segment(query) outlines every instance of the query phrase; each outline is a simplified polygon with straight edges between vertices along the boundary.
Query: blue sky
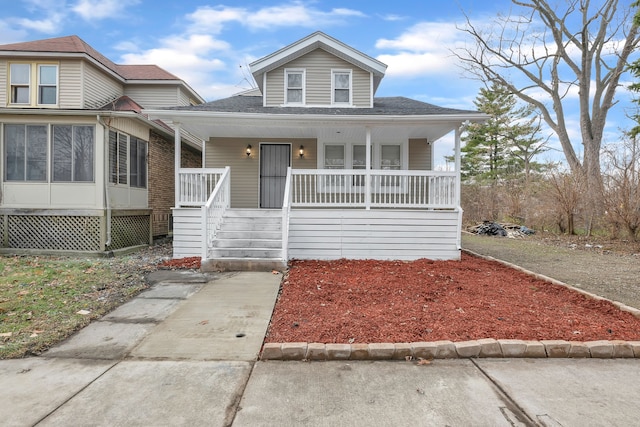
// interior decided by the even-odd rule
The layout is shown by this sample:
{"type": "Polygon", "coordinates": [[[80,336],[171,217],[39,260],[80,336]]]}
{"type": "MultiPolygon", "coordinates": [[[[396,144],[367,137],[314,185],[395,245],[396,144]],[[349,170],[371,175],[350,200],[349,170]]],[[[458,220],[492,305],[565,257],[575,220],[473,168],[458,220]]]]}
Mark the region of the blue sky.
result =
{"type": "MultiPolygon", "coordinates": [[[[3,6],[0,15],[0,44],[34,40],[76,34],[117,64],[157,64],[185,80],[207,100],[226,97],[250,87],[249,63],[313,32],[319,30],[387,64],[387,73],[376,96],[403,96],[447,107],[474,109],[473,103],[481,83],[464,77],[450,51],[465,43],[464,34],[455,28],[464,24],[464,13],[476,24],[488,23],[499,13],[507,13],[512,6],[511,0],[391,1],[303,1],[271,0],[252,1],[152,0],[0,0],[3,6]]],[[[628,94],[621,90],[618,103],[609,119],[605,143],[614,143],[618,138],[618,129],[631,125],[624,115],[631,105],[628,94]]],[[[451,153],[453,141],[451,134],[436,145],[436,160],[451,153]]],[[[559,152],[550,151],[543,160],[563,159],[559,152]]],[[[632,0],[621,0],[621,5],[628,5],[632,0]]],[[[559,147],[552,138],[552,147],[559,147]]]]}

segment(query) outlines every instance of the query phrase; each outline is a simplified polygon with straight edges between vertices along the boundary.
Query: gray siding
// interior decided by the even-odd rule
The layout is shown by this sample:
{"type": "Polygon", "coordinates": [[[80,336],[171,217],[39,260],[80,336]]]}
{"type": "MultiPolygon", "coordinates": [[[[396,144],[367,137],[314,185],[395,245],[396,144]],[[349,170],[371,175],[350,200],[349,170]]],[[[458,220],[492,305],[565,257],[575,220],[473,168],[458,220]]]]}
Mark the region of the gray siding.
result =
{"type": "Polygon", "coordinates": [[[196,256],[202,255],[202,222],[201,209],[193,208],[174,208],[172,212],[173,214],[173,258],[180,258],[196,256]]]}
{"type": "Polygon", "coordinates": [[[371,107],[371,74],[321,49],[317,49],[288,63],[283,66],[268,73],[266,85],[267,105],[282,105],[284,101],[284,69],[297,68],[306,70],[305,93],[307,105],[331,105],[331,69],[352,69],[352,98],[354,107],[371,107]]]}
{"type": "Polygon", "coordinates": [[[292,168],[315,168],[316,162],[316,141],[312,139],[290,139],[284,138],[280,139],[236,138],[212,138],[207,142],[206,151],[205,168],[223,168],[227,166],[231,167],[231,208],[257,208],[259,203],[258,197],[259,193],[259,148],[260,142],[271,143],[291,143],[292,149],[292,168]],[[298,153],[300,144],[304,146],[305,155],[301,160],[298,153]],[[248,144],[252,145],[252,154],[250,158],[246,156],[246,148],[248,144]]]}
{"type": "Polygon", "coordinates": [[[101,107],[123,95],[123,87],[121,83],[99,71],[96,67],[87,63],[83,63],[83,87],[84,93],[83,108],[96,108],[101,107]]]}

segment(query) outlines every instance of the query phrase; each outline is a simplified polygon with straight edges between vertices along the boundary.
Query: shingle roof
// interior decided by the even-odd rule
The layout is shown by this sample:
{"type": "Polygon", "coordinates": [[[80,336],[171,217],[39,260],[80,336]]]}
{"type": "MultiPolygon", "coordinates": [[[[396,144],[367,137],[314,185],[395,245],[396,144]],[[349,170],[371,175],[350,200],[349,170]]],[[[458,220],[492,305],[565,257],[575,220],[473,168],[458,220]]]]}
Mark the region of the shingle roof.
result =
{"type": "Polygon", "coordinates": [[[262,96],[250,96],[238,95],[230,97],[194,106],[182,107],[170,107],[171,110],[205,111],[218,112],[243,113],[314,115],[391,115],[445,115],[479,113],[476,111],[447,108],[438,106],[404,97],[374,97],[374,108],[306,107],[291,107],[263,106],[262,96]]]}
{"type": "Polygon", "coordinates": [[[87,55],[110,70],[127,80],[180,80],[179,78],[156,65],[122,65],[116,64],[97,51],[79,37],[75,35],[3,45],[0,45],[0,53],[4,51],[9,52],[60,53],[83,54],[87,55]]]}

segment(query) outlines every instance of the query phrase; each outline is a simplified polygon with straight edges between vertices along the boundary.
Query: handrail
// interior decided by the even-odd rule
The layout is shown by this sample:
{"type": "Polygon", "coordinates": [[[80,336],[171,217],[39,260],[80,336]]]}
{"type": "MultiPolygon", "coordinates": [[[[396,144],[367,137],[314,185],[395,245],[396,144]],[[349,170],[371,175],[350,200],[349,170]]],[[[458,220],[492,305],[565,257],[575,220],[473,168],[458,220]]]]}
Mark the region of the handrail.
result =
{"type": "Polygon", "coordinates": [[[223,216],[226,210],[230,205],[230,167],[225,167],[213,191],[202,208],[202,228],[203,232],[202,239],[202,259],[207,259],[208,255],[208,249],[213,243],[221,225],[223,216]]]}
{"type": "Polygon", "coordinates": [[[290,165],[287,170],[287,175],[285,185],[283,202],[282,211],[282,258],[285,263],[288,261],[288,249],[289,227],[290,218],[291,202],[291,184],[292,170],[290,165]]]}
{"type": "Polygon", "coordinates": [[[176,202],[177,207],[196,206],[200,206],[204,205],[216,186],[224,171],[222,168],[180,168],[178,175],[178,199],[176,202]]]}

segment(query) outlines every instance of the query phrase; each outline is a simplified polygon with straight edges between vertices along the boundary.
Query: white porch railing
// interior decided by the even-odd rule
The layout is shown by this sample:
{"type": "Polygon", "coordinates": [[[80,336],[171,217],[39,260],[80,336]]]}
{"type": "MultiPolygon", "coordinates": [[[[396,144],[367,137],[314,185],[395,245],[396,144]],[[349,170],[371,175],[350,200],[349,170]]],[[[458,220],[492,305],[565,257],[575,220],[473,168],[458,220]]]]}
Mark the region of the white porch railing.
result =
{"type": "Polygon", "coordinates": [[[226,169],[216,169],[206,168],[202,169],[190,168],[184,168],[179,170],[179,187],[177,207],[196,206],[203,206],[207,201],[226,169]]]}
{"type": "Polygon", "coordinates": [[[314,207],[391,208],[454,209],[458,206],[456,190],[456,172],[404,170],[370,170],[368,174],[366,170],[292,169],[290,187],[290,205],[294,207],[314,207]]]}
{"type": "Polygon", "coordinates": [[[202,208],[202,228],[203,232],[202,251],[202,259],[208,259],[208,248],[212,246],[218,231],[219,231],[223,216],[226,210],[230,205],[230,168],[226,167],[223,171],[212,193],[202,208]]]}

